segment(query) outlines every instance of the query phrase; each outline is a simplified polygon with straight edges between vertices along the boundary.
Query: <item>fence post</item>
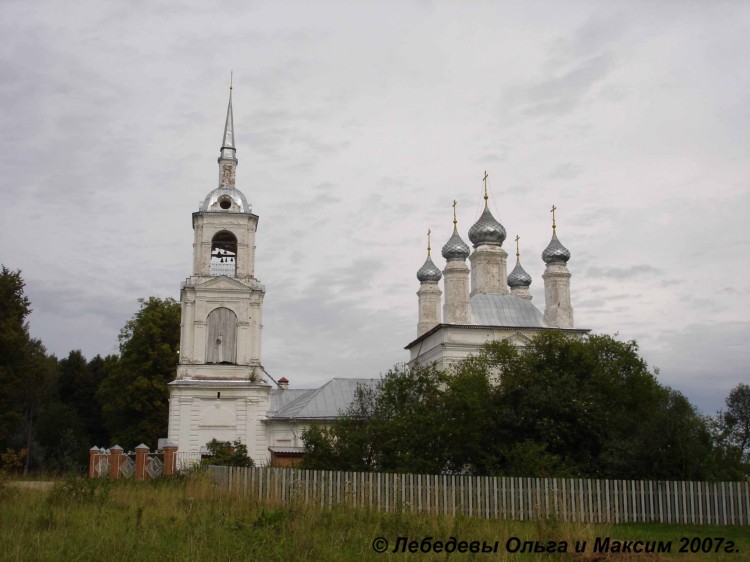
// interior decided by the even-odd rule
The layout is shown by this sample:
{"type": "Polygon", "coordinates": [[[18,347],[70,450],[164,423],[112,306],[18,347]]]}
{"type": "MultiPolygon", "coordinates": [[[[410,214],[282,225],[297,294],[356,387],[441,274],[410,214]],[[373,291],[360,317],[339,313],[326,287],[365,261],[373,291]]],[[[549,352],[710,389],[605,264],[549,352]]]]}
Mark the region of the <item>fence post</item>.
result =
{"type": "Polygon", "coordinates": [[[135,448],[136,457],[135,455],[135,475],[134,473],[135,480],[146,480],[146,473],[145,469],[147,456],[150,451],[149,447],[142,443],[135,448]]]}
{"type": "Polygon", "coordinates": [[[123,460],[123,449],[118,444],[110,448],[110,478],[114,479],[118,479],[120,476],[120,470],[121,464],[123,460]]]}
{"type": "Polygon", "coordinates": [[[164,462],[163,469],[163,475],[166,476],[173,475],[176,471],[176,457],[178,446],[170,441],[167,441],[163,446],[164,457],[163,462],[164,462]]]}
{"type": "Polygon", "coordinates": [[[97,446],[93,446],[89,451],[89,477],[94,478],[97,476],[96,465],[100,451],[97,446]]]}

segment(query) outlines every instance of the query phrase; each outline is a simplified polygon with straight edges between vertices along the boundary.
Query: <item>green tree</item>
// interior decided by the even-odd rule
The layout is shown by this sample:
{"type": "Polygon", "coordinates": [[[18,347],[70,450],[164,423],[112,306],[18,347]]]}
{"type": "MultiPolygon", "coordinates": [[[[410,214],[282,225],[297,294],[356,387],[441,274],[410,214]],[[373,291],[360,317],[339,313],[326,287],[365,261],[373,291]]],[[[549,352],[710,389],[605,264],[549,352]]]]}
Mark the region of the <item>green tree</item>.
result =
{"type": "Polygon", "coordinates": [[[714,445],[715,464],[723,469],[722,480],[744,480],[750,477],[750,386],[741,383],[729,393],[725,401],[728,410],[718,412],[715,418],[708,419],[711,426],[714,445]]]}
{"type": "MultiPolygon", "coordinates": [[[[640,356],[636,342],[620,342],[608,336],[590,336],[582,339],[569,337],[559,331],[540,333],[524,351],[510,351],[507,343],[492,343],[486,353],[501,358],[490,365],[501,373],[498,419],[505,429],[504,450],[525,442],[543,446],[552,459],[559,459],[557,470],[582,476],[608,478],[711,478],[714,474],[710,461],[711,445],[707,424],[683,396],[661,385],[640,356]]],[[[517,472],[509,456],[504,471],[517,472]]]]}
{"type": "Polygon", "coordinates": [[[451,372],[444,376],[446,383],[439,398],[437,428],[440,432],[445,456],[443,471],[453,473],[468,473],[482,475],[497,473],[500,467],[501,457],[498,451],[497,443],[504,430],[499,424],[495,411],[497,387],[493,382],[492,370],[488,364],[485,356],[469,358],[457,364],[451,372]]]}
{"type": "Polygon", "coordinates": [[[40,340],[32,339],[26,344],[24,362],[23,393],[21,397],[23,416],[22,446],[28,453],[25,458],[24,474],[28,473],[30,468],[40,468],[44,466],[46,452],[39,439],[37,428],[37,423],[41,413],[45,411],[49,404],[57,400],[56,377],[57,361],[54,356],[49,356],[40,340]]]}
{"type": "Polygon", "coordinates": [[[706,422],[682,395],[660,385],[639,354],[636,342],[620,342],[608,336],[571,337],[551,330],[540,334],[526,347],[518,350],[506,341],[489,343],[478,356],[462,361],[445,374],[424,366],[391,370],[376,390],[359,392],[348,414],[327,429],[312,428],[302,436],[308,452],[303,462],[309,468],[439,473],[504,474],[520,476],[579,476],[622,479],[641,478],[717,478],[721,470],[706,422]]]}
{"type": "Polygon", "coordinates": [[[112,441],[128,449],[142,442],[154,446],[159,438],[166,436],[168,419],[168,383],[174,379],[178,356],[180,316],[180,305],[171,298],[163,299],[152,297],[147,300],[139,299],[140,309],[120,332],[120,361],[106,376],[97,393],[97,398],[101,406],[105,424],[112,441]]]}
{"type": "Polygon", "coordinates": [[[30,303],[24,292],[24,282],[19,271],[12,271],[3,265],[0,271],[0,447],[3,451],[9,439],[24,421],[23,401],[24,383],[24,368],[30,340],[26,318],[31,311],[30,303]]]}
{"type": "Polygon", "coordinates": [[[746,384],[739,384],[730,392],[725,401],[727,409],[722,416],[722,421],[729,443],[739,450],[745,462],[750,462],[750,387],[746,384]]]}
{"type": "Polygon", "coordinates": [[[308,455],[303,461],[303,467],[310,468],[366,471],[436,473],[445,469],[444,443],[440,420],[441,387],[444,382],[444,375],[432,367],[418,367],[411,368],[396,367],[387,373],[376,389],[364,386],[358,387],[353,403],[343,416],[328,429],[312,427],[302,435],[308,455]]]}

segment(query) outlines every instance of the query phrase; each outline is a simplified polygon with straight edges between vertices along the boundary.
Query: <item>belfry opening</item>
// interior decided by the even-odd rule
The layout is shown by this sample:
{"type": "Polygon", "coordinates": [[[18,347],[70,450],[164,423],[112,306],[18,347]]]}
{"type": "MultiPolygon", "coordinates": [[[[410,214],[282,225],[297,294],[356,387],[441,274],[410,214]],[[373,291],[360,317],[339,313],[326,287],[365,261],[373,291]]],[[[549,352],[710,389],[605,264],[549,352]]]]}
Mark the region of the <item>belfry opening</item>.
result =
{"type": "Polygon", "coordinates": [[[212,239],[211,253],[210,272],[211,276],[218,276],[223,275],[231,277],[235,277],[236,273],[237,247],[237,238],[230,231],[219,231],[212,239]]]}

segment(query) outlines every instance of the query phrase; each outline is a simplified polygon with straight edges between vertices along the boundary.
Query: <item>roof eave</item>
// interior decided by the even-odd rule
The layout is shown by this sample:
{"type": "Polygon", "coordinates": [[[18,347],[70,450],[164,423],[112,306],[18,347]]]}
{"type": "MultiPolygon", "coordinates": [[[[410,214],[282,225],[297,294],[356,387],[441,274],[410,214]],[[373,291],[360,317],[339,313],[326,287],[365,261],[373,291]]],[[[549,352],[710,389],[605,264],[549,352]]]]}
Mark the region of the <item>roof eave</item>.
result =
{"type": "Polygon", "coordinates": [[[416,344],[419,343],[442,328],[482,329],[487,329],[511,331],[527,330],[546,331],[557,331],[575,334],[588,334],[592,329],[563,328],[531,326],[510,326],[488,325],[450,324],[442,323],[437,325],[408,344],[404,349],[408,350],[416,344]]]}

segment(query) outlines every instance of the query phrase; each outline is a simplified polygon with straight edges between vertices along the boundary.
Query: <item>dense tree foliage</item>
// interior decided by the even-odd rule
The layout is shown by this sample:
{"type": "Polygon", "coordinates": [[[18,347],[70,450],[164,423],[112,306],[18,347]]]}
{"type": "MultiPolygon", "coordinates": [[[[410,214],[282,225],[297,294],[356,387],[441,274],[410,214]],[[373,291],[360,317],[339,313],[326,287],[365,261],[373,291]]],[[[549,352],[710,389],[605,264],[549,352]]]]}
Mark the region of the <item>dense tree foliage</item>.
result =
{"type": "Polygon", "coordinates": [[[127,322],[120,334],[120,360],[106,376],[99,387],[97,397],[101,405],[105,426],[109,432],[112,440],[127,449],[135,447],[142,442],[154,448],[159,437],[166,437],[168,420],[168,383],[174,379],[178,356],[180,316],[180,305],[171,298],[163,299],[152,297],[147,300],[140,299],[141,307],[131,320],[127,322]]]}
{"type": "Polygon", "coordinates": [[[441,468],[439,451],[443,448],[442,441],[443,437],[434,422],[441,398],[441,387],[444,382],[443,374],[430,367],[413,369],[394,369],[384,377],[378,390],[362,386],[357,389],[354,402],[344,416],[331,431],[313,426],[304,435],[308,451],[302,465],[321,468],[369,471],[374,470],[401,472],[434,472],[441,468]]]}
{"type": "Polygon", "coordinates": [[[24,366],[28,351],[30,340],[26,318],[31,311],[30,303],[24,292],[24,284],[20,271],[12,271],[3,265],[0,274],[0,445],[4,448],[23,419],[24,366]]]}
{"type": "Polygon", "coordinates": [[[746,384],[740,384],[732,390],[726,400],[727,411],[722,416],[727,436],[731,444],[739,450],[746,460],[750,454],[750,387],[746,384]]]}
{"type": "Polygon", "coordinates": [[[348,415],[329,429],[312,428],[303,435],[308,451],[304,462],[309,468],[445,473],[499,474],[533,476],[577,476],[630,479],[642,478],[685,479],[727,478],[737,474],[712,441],[708,423],[681,394],[660,385],[638,354],[636,342],[621,342],[607,336],[591,336],[581,339],[550,331],[541,334],[522,351],[505,342],[492,342],[478,355],[456,365],[448,374],[424,366],[390,371],[376,392],[362,389],[348,415]]]}
{"type": "Polygon", "coordinates": [[[750,478],[750,387],[746,384],[740,384],[731,390],[725,401],[727,410],[718,412],[713,421],[715,442],[721,455],[720,462],[728,466],[740,466],[741,474],[745,478],[750,478]]]}

